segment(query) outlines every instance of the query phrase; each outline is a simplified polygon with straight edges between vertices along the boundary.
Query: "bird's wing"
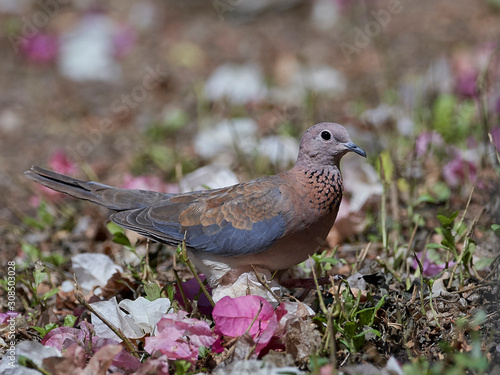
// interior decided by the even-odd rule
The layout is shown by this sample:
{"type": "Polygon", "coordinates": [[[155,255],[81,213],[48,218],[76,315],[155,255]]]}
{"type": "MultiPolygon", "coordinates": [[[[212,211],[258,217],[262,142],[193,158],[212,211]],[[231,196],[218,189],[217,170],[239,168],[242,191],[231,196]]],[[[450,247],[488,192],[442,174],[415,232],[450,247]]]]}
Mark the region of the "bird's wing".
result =
{"type": "Polygon", "coordinates": [[[287,212],[286,198],[276,178],[268,177],[226,188],[203,192],[180,194],[145,208],[114,213],[110,218],[117,224],[163,243],[178,244],[185,238],[187,246],[197,251],[204,251],[216,255],[231,256],[258,253],[267,249],[281,237],[285,231],[287,212]]]}

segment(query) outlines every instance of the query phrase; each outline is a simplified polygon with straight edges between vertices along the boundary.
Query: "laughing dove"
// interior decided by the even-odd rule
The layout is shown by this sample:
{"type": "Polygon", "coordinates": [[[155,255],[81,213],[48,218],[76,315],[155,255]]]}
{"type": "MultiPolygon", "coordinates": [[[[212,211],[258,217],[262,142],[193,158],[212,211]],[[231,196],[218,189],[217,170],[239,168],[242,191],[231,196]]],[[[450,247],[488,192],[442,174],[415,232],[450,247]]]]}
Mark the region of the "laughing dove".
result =
{"type": "Polygon", "coordinates": [[[366,158],[366,153],[352,142],[345,128],[336,123],[320,123],[313,126],[303,135],[296,164],[291,169],[276,175],[256,179],[225,188],[177,194],[171,194],[140,190],[121,189],[94,182],[86,182],[34,166],[25,173],[28,178],[51,189],[104,206],[112,211],[110,219],[118,225],[165,244],[176,245],[185,240],[189,257],[200,271],[206,274],[211,285],[218,285],[224,276],[248,269],[250,265],[271,271],[285,270],[303,261],[325,244],[325,240],[336,218],[342,198],[343,186],[339,165],[342,157],[350,150],[366,158]]]}

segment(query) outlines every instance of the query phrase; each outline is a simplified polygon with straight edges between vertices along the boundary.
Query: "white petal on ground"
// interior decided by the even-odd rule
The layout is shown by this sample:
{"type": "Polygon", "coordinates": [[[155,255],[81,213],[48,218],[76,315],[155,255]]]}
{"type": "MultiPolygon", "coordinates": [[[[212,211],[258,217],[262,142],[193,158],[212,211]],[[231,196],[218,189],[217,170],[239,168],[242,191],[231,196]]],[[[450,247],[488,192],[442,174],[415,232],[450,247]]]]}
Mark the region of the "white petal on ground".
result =
{"type": "MultiPolygon", "coordinates": [[[[151,333],[162,316],[167,313],[170,308],[170,301],[166,298],[159,298],[154,301],[150,301],[143,297],[140,297],[135,300],[124,299],[118,305],[115,296],[111,300],[92,303],[91,306],[96,310],[117,328],[121,330],[126,337],[135,339],[142,337],[147,333],[151,333]]],[[[98,337],[109,338],[120,340],[109,327],[92,313],[92,323],[98,337]]]]}
{"type": "Polygon", "coordinates": [[[234,104],[244,104],[250,102],[257,102],[264,99],[267,91],[260,69],[252,64],[243,65],[229,64],[224,64],[216,69],[207,80],[205,87],[205,94],[209,100],[214,101],[225,99],[234,104]]]}
{"type": "Polygon", "coordinates": [[[290,167],[296,160],[299,148],[299,144],[295,138],[288,136],[271,136],[261,139],[259,145],[259,154],[267,157],[276,168],[283,169],[290,167]]]}
{"type": "Polygon", "coordinates": [[[104,254],[88,253],[84,253],[82,254],[78,254],[72,257],[72,265],[79,287],[86,291],[90,291],[97,286],[105,286],[109,280],[116,271],[123,272],[123,269],[112,261],[110,257],[104,254]]]}
{"type": "MultiPolygon", "coordinates": [[[[276,299],[260,282],[253,271],[242,273],[234,283],[227,285],[219,285],[212,291],[212,298],[215,303],[226,296],[233,298],[244,296],[249,294],[253,295],[257,295],[262,297],[271,303],[275,308],[279,303],[276,299]]],[[[273,292],[279,296],[281,287],[279,285],[276,280],[272,280],[271,273],[267,270],[258,269],[259,275],[262,279],[267,281],[271,280],[268,284],[269,287],[273,292]]]]}
{"type": "MultiPolygon", "coordinates": [[[[136,339],[144,336],[142,329],[134,322],[131,316],[121,311],[114,296],[111,300],[92,303],[90,305],[110,323],[122,331],[125,337],[136,339]]],[[[97,336],[101,338],[107,338],[122,341],[105,323],[94,314],[92,313],[90,318],[97,336]]]]}
{"type": "Polygon", "coordinates": [[[336,1],[328,0],[314,0],[311,11],[311,21],[312,25],[320,30],[329,30],[333,28],[337,23],[339,18],[340,12],[339,5],[336,1]]]}
{"type": "Polygon", "coordinates": [[[135,323],[146,333],[151,333],[156,325],[163,315],[167,313],[171,306],[169,298],[159,298],[153,301],[150,301],[143,297],[140,297],[135,300],[131,300],[127,299],[123,300],[119,303],[119,307],[129,313],[130,316],[135,323]]]}
{"type": "Polygon", "coordinates": [[[347,281],[350,287],[351,288],[355,288],[361,290],[366,290],[367,286],[366,282],[364,279],[362,274],[358,272],[355,273],[347,278],[347,281]]]}
{"type": "Polygon", "coordinates": [[[285,103],[289,105],[294,104],[302,103],[309,91],[329,97],[335,97],[344,93],[347,85],[347,80],[341,72],[325,65],[315,65],[317,66],[302,67],[289,77],[287,82],[283,82],[281,87],[273,88],[269,96],[269,100],[275,101],[279,103],[285,103]]]}
{"type": "Polygon", "coordinates": [[[282,374],[299,375],[305,375],[306,373],[294,367],[278,367],[271,362],[253,359],[248,360],[241,360],[235,361],[224,367],[216,368],[213,373],[216,375],[238,375],[242,374],[263,375],[278,375],[282,374]]]}
{"type": "Polygon", "coordinates": [[[59,66],[61,73],[65,76],[75,81],[83,81],[92,80],[105,81],[109,82],[119,80],[121,73],[120,66],[115,62],[114,55],[113,33],[116,26],[106,15],[98,15],[94,14],[84,18],[68,33],[62,36],[60,49],[59,66]]]}
{"type": "Polygon", "coordinates": [[[343,173],[344,184],[345,190],[351,194],[350,205],[350,212],[356,212],[361,211],[366,202],[373,197],[381,196],[383,189],[382,185],[378,177],[376,170],[362,158],[348,158],[346,157],[343,162],[342,175],[343,173]]]}
{"type": "Polygon", "coordinates": [[[204,190],[208,188],[213,189],[229,186],[239,183],[237,176],[229,169],[223,166],[216,164],[212,164],[200,168],[184,176],[179,183],[181,193],[193,191],[204,190]]]}
{"type": "Polygon", "coordinates": [[[360,115],[362,119],[380,129],[383,129],[390,124],[394,123],[398,132],[402,135],[409,136],[414,134],[414,123],[409,116],[406,115],[402,107],[392,106],[384,103],[379,105],[378,107],[367,110],[360,115]]]}
{"type": "Polygon", "coordinates": [[[239,118],[230,120],[224,120],[212,127],[205,128],[198,132],[194,142],[196,151],[203,159],[209,159],[218,155],[228,153],[235,154],[237,150],[245,154],[249,154],[256,148],[257,142],[257,131],[258,127],[256,122],[252,119],[248,118],[239,118]]]}
{"type": "Polygon", "coordinates": [[[9,375],[36,375],[41,373],[36,370],[29,369],[18,364],[17,362],[20,355],[30,359],[39,366],[42,366],[43,359],[56,356],[60,358],[61,353],[55,348],[47,346],[35,341],[21,341],[15,348],[15,358],[14,367],[9,363],[13,362],[8,349],[0,362],[0,374],[9,375]]]}

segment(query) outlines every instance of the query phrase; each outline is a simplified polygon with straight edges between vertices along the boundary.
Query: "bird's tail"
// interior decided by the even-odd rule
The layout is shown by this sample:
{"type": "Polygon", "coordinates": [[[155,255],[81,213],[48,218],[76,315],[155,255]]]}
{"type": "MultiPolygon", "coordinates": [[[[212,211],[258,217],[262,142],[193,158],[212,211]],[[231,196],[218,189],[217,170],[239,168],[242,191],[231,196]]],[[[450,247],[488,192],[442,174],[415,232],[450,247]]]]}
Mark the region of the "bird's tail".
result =
{"type": "Polygon", "coordinates": [[[88,182],[80,180],[51,171],[36,166],[32,166],[31,170],[25,172],[26,177],[44,186],[80,199],[87,200],[105,207],[111,210],[120,211],[140,208],[148,206],[162,199],[169,198],[170,194],[159,193],[151,191],[126,189],[116,188],[95,182],[88,182]]]}

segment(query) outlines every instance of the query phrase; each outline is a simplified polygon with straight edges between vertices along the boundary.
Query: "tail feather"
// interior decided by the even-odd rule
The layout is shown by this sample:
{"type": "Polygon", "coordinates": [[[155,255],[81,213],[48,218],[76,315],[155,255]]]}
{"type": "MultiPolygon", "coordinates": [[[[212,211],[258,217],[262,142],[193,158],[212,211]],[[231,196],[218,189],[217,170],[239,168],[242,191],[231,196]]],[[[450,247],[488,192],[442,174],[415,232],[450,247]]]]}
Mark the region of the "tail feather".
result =
{"type": "Polygon", "coordinates": [[[143,190],[137,190],[116,188],[95,182],[87,182],[67,176],[35,166],[30,170],[25,172],[26,177],[44,186],[80,199],[87,200],[105,207],[111,210],[120,211],[140,208],[149,206],[163,199],[167,199],[173,195],[169,194],[143,190]]]}

